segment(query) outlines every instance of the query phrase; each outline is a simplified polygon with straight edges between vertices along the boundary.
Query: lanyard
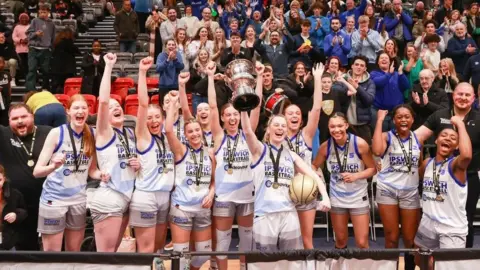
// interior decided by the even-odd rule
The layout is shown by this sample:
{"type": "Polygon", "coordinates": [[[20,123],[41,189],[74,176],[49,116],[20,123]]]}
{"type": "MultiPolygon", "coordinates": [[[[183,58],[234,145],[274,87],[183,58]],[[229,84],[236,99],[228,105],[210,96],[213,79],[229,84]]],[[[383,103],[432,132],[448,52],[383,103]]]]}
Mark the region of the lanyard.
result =
{"type": "Polygon", "coordinates": [[[273,187],[274,189],[278,189],[279,185],[278,181],[279,165],[281,153],[283,150],[283,145],[281,145],[277,152],[277,155],[276,160],[273,154],[272,148],[271,144],[268,144],[270,157],[272,161],[274,169],[274,180],[273,187]]]}
{"type": "Polygon", "coordinates": [[[236,135],[235,142],[234,140],[233,150],[231,147],[231,143],[228,134],[226,134],[227,138],[227,151],[228,161],[227,159],[228,165],[228,173],[230,174],[232,168],[233,170],[232,164],[234,160],[234,157],[239,139],[240,135],[240,133],[239,131],[236,135]]]}
{"type": "Polygon", "coordinates": [[[299,145],[300,141],[299,137],[301,136],[301,130],[296,134],[295,143],[295,149],[293,146],[290,139],[287,137],[286,139],[289,146],[290,150],[296,153],[297,154],[299,154],[299,145]]]}
{"type": "Polygon", "coordinates": [[[440,194],[440,181],[439,183],[440,174],[441,170],[444,165],[449,159],[450,158],[445,159],[440,165],[438,173],[437,173],[436,169],[437,167],[435,158],[433,158],[433,173],[434,189],[437,195],[436,197],[436,201],[443,202],[444,200],[442,196],[440,194]]]}
{"type": "Polygon", "coordinates": [[[400,145],[402,151],[404,155],[405,161],[408,168],[408,171],[410,174],[413,163],[412,156],[412,136],[410,131],[409,142],[409,149],[408,156],[402,141],[397,131],[394,132],[396,133],[394,133],[400,145]]]}
{"type": "Polygon", "coordinates": [[[339,147],[333,138],[332,139],[334,144],[334,148],[337,161],[339,165],[340,173],[346,172],[348,154],[349,150],[349,147],[350,135],[346,134],[348,135],[345,145],[345,151],[343,157],[343,165],[340,161],[338,150],[337,148],[339,147]]]}
{"type": "Polygon", "coordinates": [[[125,127],[123,127],[122,132],[123,130],[123,134],[119,132],[119,131],[115,129],[116,132],[120,141],[126,152],[128,158],[132,158],[129,146],[129,141],[127,135],[127,133],[125,127]]]}
{"type": "Polygon", "coordinates": [[[17,136],[17,139],[22,147],[25,151],[27,153],[28,159],[27,165],[32,168],[35,164],[33,160],[33,151],[35,142],[36,134],[37,129],[34,126],[34,130],[30,147],[30,150],[28,150],[22,141],[17,136]]]}
{"type": "Polygon", "coordinates": [[[204,151],[203,147],[201,148],[200,155],[200,163],[198,166],[197,158],[195,152],[195,151],[190,145],[189,147],[192,157],[194,163],[196,168],[196,184],[197,188],[199,187],[200,183],[200,177],[203,170],[204,151]]]}
{"type": "Polygon", "coordinates": [[[166,165],[165,161],[166,157],[166,150],[164,138],[163,136],[157,136],[153,135],[153,138],[159,150],[159,153],[164,170],[165,168],[166,170],[166,165]],[[159,138],[161,143],[162,147],[161,147],[159,142],[158,142],[157,138],[159,138]]]}
{"type": "Polygon", "coordinates": [[[204,142],[204,146],[208,147],[212,147],[210,148],[214,147],[214,142],[212,138],[211,142],[209,146],[207,139],[205,135],[205,132],[202,132],[203,140],[204,142]]]}
{"type": "Polygon", "coordinates": [[[81,157],[83,153],[84,145],[84,139],[83,134],[81,138],[81,143],[80,150],[77,155],[77,152],[76,145],[73,134],[73,130],[70,125],[71,124],[67,124],[69,133],[69,136],[71,141],[73,153],[74,158],[75,172],[78,172],[81,162],[82,158],[81,157]]]}

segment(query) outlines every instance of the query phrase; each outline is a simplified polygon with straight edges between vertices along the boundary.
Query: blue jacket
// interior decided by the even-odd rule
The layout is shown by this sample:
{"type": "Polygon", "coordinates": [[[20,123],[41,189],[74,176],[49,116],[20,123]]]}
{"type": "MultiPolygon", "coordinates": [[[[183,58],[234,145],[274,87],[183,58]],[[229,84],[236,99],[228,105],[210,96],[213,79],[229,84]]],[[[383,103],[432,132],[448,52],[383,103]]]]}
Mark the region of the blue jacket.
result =
{"type": "Polygon", "coordinates": [[[376,91],[374,103],[374,107],[378,109],[391,111],[394,107],[400,104],[404,103],[404,96],[403,92],[409,88],[409,83],[408,79],[405,74],[399,75],[398,72],[390,73],[386,73],[378,69],[371,72],[371,78],[374,82],[376,87],[376,91]]]}
{"type": "Polygon", "coordinates": [[[166,52],[163,52],[158,55],[156,63],[156,71],[160,74],[159,83],[159,88],[178,88],[178,76],[183,68],[184,70],[184,65],[182,60],[182,56],[178,51],[177,54],[176,59],[172,61],[168,61],[168,56],[166,52]]]}
{"type": "MultiPolygon", "coordinates": [[[[199,8],[200,12],[199,16],[196,16],[200,19],[198,20],[202,20],[203,17],[201,13],[202,13],[204,8],[208,8],[212,9],[213,8],[217,14],[217,18],[218,16],[218,5],[215,3],[212,4],[214,5],[210,5],[208,2],[204,1],[206,2],[199,8]]],[[[212,13],[212,19],[214,19],[215,18],[212,13]]],[[[193,12],[192,10],[192,14],[194,14],[193,12]]]]}
{"type": "Polygon", "coordinates": [[[150,13],[152,10],[153,4],[152,0],[136,0],[134,11],[137,12],[146,13],[150,13]]]}
{"type": "Polygon", "coordinates": [[[351,40],[350,36],[339,30],[338,32],[332,32],[327,35],[324,40],[324,46],[323,44],[325,55],[326,57],[335,56],[339,57],[341,61],[341,65],[344,66],[348,65],[348,60],[347,56],[351,50],[351,40]],[[332,46],[332,41],[335,36],[341,37],[343,40],[343,42],[340,46],[339,42],[332,46]]]}
{"type": "Polygon", "coordinates": [[[403,11],[399,20],[394,13],[390,11],[385,16],[385,17],[384,21],[386,30],[388,33],[390,38],[395,36],[395,29],[401,20],[403,24],[403,36],[406,41],[410,41],[413,40],[413,37],[410,30],[413,24],[413,21],[410,15],[409,15],[404,11],[403,11]]]}
{"type": "Polygon", "coordinates": [[[208,2],[205,0],[191,0],[192,14],[192,15],[197,17],[200,20],[202,20],[202,11],[204,6],[207,7],[205,4],[208,2]]]}
{"type": "Polygon", "coordinates": [[[312,36],[308,37],[311,42],[311,49],[307,54],[303,53],[297,52],[297,50],[304,42],[303,36],[302,38],[301,35],[302,34],[298,34],[293,37],[293,49],[290,54],[290,61],[289,61],[292,66],[296,64],[298,61],[302,61],[306,66],[307,68],[311,68],[312,67],[314,62],[317,62],[320,55],[319,47],[315,40],[312,36]]]}
{"type": "Polygon", "coordinates": [[[377,52],[383,48],[383,44],[380,43],[380,36],[378,32],[374,30],[370,29],[367,34],[367,38],[362,41],[360,37],[360,33],[359,30],[354,31],[351,36],[351,47],[352,49],[348,56],[350,59],[357,55],[362,55],[368,58],[369,63],[375,63],[377,56],[377,52]]]}
{"type": "Polygon", "coordinates": [[[450,58],[452,58],[457,73],[463,74],[464,69],[469,58],[473,55],[478,54],[478,47],[473,39],[467,36],[463,40],[454,35],[448,42],[447,49],[446,47],[446,52],[450,58]],[[477,50],[472,54],[468,54],[466,51],[468,44],[477,48],[477,50]]]}
{"type": "Polygon", "coordinates": [[[311,15],[313,16],[308,17],[308,19],[311,23],[310,34],[316,41],[316,43],[322,51],[324,48],[324,42],[323,42],[325,37],[330,31],[330,21],[327,17],[321,16],[316,17],[318,16],[311,15]],[[316,30],[315,30],[317,23],[317,18],[320,18],[321,22],[321,27],[320,27],[316,30]]]}
{"type": "Polygon", "coordinates": [[[358,25],[358,18],[362,15],[363,15],[367,6],[367,0],[361,0],[361,2],[359,6],[354,8],[350,10],[344,11],[344,12],[340,14],[340,21],[343,27],[346,23],[346,18],[350,16],[354,16],[355,18],[355,22],[356,28],[358,25]]]}

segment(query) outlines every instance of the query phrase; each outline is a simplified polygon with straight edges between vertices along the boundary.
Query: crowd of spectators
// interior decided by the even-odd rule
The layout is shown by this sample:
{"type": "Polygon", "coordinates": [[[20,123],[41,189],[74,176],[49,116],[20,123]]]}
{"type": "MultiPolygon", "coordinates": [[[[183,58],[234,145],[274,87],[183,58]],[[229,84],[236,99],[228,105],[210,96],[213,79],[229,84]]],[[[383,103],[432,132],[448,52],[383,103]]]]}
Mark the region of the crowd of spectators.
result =
{"type": "MultiPolygon", "coordinates": [[[[312,105],[313,85],[311,70],[315,63],[322,62],[326,64],[325,76],[322,80],[324,91],[319,130],[325,130],[329,117],[338,111],[346,113],[351,131],[371,143],[378,110],[391,110],[399,104],[409,103],[416,114],[414,128],[421,127],[434,112],[444,109],[454,110],[452,92],[460,82],[472,83],[477,98],[471,107],[475,114],[480,106],[478,99],[478,87],[480,83],[480,22],[479,3],[470,1],[417,1],[406,3],[396,0],[325,1],[294,0],[289,2],[280,0],[267,0],[185,1],[180,5],[174,1],[126,0],[115,14],[114,29],[121,52],[137,52],[137,37],[144,32],[150,36],[148,52],[156,61],[156,68],[159,78],[159,92],[161,96],[179,87],[178,76],[181,72],[190,72],[191,78],[186,91],[192,94],[193,113],[198,104],[207,100],[207,86],[206,66],[214,61],[220,74],[231,60],[240,59],[260,61],[266,65],[263,84],[265,98],[276,92],[283,93],[303,111],[304,124],[312,105]],[[406,4],[410,4],[412,10],[406,10],[406,4]]],[[[54,119],[63,113],[51,94],[62,93],[65,79],[75,76],[75,55],[82,55],[74,43],[75,33],[68,29],[57,32],[51,18],[77,18],[83,14],[80,0],[55,0],[48,5],[46,0],[6,1],[16,23],[12,30],[7,28],[3,19],[0,25],[0,124],[8,126],[8,112],[12,90],[19,82],[19,73],[25,77],[25,86],[28,91],[36,91],[38,73],[42,75],[41,92],[30,94],[27,100],[37,95],[36,103],[52,105],[36,122],[56,125],[54,119]]],[[[102,45],[97,39],[89,52],[84,54],[81,66],[83,71],[81,93],[97,95],[104,67],[102,45]]],[[[218,107],[229,101],[231,94],[224,82],[224,75],[215,76],[218,107]]],[[[385,131],[393,128],[392,115],[387,115],[383,124],[385,131]]],[[[110,2],[104,2],[107,15],[115,10],[110,2]]],[[[330,134],[319,132],[320,143],[327,139],[330,134]]],[[[35,108],[34,101],[30,100],[33,111],[41,115],[42,110],[35,108]]]]}

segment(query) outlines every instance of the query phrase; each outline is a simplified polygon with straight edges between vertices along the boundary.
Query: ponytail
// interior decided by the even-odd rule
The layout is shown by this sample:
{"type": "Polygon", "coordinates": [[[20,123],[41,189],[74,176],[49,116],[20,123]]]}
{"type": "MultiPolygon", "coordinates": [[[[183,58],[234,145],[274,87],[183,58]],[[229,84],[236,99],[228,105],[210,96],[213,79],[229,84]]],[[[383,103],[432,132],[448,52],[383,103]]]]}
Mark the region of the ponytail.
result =
{"type": "Polygon", "coordinates": [[[90,128],[87,124],[84,124],[83,132],[84,142],[85,155],[90,158],[95,154],[95,141],[92,132],[90,128]]]}

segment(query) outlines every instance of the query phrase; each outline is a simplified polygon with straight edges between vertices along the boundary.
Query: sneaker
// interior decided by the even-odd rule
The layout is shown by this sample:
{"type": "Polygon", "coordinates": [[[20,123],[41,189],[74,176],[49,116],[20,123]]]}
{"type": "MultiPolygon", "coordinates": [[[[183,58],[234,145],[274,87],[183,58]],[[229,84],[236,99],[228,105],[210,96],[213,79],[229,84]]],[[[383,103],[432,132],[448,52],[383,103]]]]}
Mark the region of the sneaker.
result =
{"type": "Polygon", "coordinates": [[[163,260],[159,258],[155,258],[154,260],[155,270],[166,270],[165,265],[164,267],[164,262],[163,260]]]}
{"type": "Polygon", "coordinates": [[[16,87],[15,78],[12,78],[11,82],[10,83],[11,88],[12,87],[16,87]]]}
{"type": "Polygon", "coordinates": [[[172,241],[170,242],[166,245],[165,244],[164,250],[169,251],[173,250],[173,242],[172,241]]]}

